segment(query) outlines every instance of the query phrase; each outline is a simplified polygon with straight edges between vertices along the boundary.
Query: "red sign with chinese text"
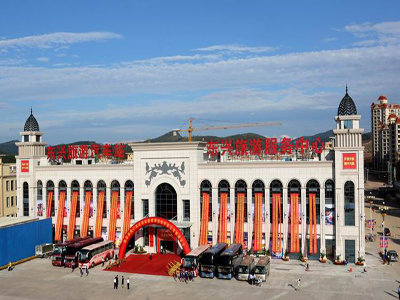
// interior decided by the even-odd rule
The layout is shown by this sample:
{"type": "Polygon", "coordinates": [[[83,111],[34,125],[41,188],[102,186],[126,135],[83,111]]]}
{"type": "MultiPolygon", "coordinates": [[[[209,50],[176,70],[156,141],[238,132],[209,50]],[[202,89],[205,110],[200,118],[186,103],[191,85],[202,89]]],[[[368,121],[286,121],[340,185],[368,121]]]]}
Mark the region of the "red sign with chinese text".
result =
{"type": "Polygon", "coordinates": [[[343,169],[355,169],[357,168],[356,157],[356,153],[343,153],[343,169]]]}
{"type": "Polygon", "coordinates": [[[157,230],[158,236],[158,238],[164,240],[175,240],[175,238],[173,234],[170,230],[159,229],[157,230]]]}
{"type": "Polygon", "coordinates": [[[29,160],[22,160],[21,163],[21,172],[29,172],[29,160]]]}
{"type": "MultiPolygon", "coordinates": [[[[225,153],[229,153],[229,155],[244,156],[250,155],[261,156],[262,154],[267,155],[274,155],[278,154],[285,155],[291,155],[295,150],[303,154],[310,150],[310,143],[302,137],[293,145],[291,138],[285,137],[281,140],[279,146],[278,143],[277,138],[265,138],[264,145],[262,139],[251,139],[250,141],[237,139],[234,143],[230,140],[222,140],[219,148],[219,143],[212,140],[207,143],[207,151],[209,155],[214,156],[219,154],[224,155],[225,153]]],[[[318,136],[315,141],[311,143],[311,151],[320,154],[325,149],[325,145],[318,136]]]]}

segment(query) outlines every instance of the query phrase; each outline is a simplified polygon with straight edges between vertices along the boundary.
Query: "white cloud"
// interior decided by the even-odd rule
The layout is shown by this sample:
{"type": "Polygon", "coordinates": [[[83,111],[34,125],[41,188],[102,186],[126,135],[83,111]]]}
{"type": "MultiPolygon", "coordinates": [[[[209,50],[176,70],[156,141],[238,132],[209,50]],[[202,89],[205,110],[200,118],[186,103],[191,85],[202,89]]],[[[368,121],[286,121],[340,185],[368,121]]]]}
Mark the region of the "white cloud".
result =
{"type": "Polygon", "coordinates": [[[354,43],[354,45],[360,46],[383,45],[400,44],[400,21],[395,22],[384,22],[373,24],[374,23],[352,24],[348,25],[344,28],[346,31],[363,40],[354,43]]]}
{"type": "Polygon", "coordinates": [[[39,57],[35,59],[38,61],[41,62],[48,62],[51,60],[47,57],[39,57]]]}
{"type": "Polygon", "coordinates": [[[335,37],[331,37],[333,38],[326,38],[322,40],[322,42],[327,43],[332,42],[337,40],[337,38],[335,37]]]}
{"type": "Polygon", "coordinates": [[[275,51],[277,49],[274,47],[265,46],[257,47],[253,47],[241,45],[215,45],[211,46],[194,49],[196,51],[204,51],[208,52],[219,51],[223,52],[240,53],[262,53],[275,51]]]}
{"type": "Polygon", "coordinates": [[[10,39],[0,40],[0,49],[17,48],[50,48],[61,45],[75,44],[78,43],[96,41],[103,41],[113,39],[119,39],[123,37],[119,34],[108,32],[91,32],[81,33],[59,32],[54,33],[31,36],[26,36],[26,37],[10,39]]]}
{"type": "Polygon", "coordinates": [[[15,65],[22,64],[26,62],[26,60],[24,59],[10,59],[12,58],[8,59],[0,60],[0,66],[15,65]]]}

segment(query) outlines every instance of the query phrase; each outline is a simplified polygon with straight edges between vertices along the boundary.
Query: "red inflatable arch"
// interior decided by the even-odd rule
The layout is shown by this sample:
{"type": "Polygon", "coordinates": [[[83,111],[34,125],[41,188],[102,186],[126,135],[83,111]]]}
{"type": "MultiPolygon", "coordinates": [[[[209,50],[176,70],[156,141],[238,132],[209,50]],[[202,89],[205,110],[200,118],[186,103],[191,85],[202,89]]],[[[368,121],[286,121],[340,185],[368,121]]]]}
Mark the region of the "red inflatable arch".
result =
{"type": "Polygon", "coordinates": [[[125,257],[126,248],[130,240],[138,230],[144,227],[151,225],[156,225],[164,227],[171,231],[178,240],[183,248],[183,250],[185,255],[190,252],[190,248],[188,243],[181,231],[172,223],[164,218],[156,217],[149,217],[141,220],[133,225],[129,230],[124,237],[119,250],[119,258],[122,259],[125,257]]]}

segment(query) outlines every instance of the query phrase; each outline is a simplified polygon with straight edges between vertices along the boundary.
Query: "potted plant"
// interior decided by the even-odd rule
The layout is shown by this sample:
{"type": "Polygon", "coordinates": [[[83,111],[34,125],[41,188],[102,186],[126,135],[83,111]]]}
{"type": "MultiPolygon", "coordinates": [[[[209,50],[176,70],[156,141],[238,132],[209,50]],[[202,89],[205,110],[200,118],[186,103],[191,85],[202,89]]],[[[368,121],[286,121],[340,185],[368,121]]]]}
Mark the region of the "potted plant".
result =
{"type": "Polygon", "coordinates": [[[334,263],[336,265],[343,265],[343,263],[340,259],[341,257],[340,253],[339,255],[337,255],[335,260],[334,263]]]}
{"type": "Polygon", "coordinates": [[[287,249],[286,248],[284,255],[284,257],[282,259],[285,261],[289,261],[289,256],[288,255],[289,253],[287,249]]]}
{"type": "Polygon", "coordinates": [[[134,253],[138,253],[139,249],[139,247],[136,243],[134,249],[134,253]]]}
{"type": "Polygon", "coordinates": [[[326,263],[327,259],[326,261],[326,256],[325,252],[321,252],[320,255],[320,259],[318,260],[322,263],[326,263]]]}
{"type": "Polygon", "coordinates": [[[363,266],[365,261],[365,260],[363,256],[359,256],[361,257],[358,257],[358,259],[356,263],[356,265],[363,266]]]}
{"type": "Polygon", "coordinates": [[[300,252],[299,255],[299,260],[302,262],[307,262],[308,260],[308,258],[304,256],[302,252],[300,252]]]}
{"type": "Polygon", "coordinates": [[[266,253],[266,257],[267,255],[271,260],[271,254],[270,249],[267,249],[266,253]]]}

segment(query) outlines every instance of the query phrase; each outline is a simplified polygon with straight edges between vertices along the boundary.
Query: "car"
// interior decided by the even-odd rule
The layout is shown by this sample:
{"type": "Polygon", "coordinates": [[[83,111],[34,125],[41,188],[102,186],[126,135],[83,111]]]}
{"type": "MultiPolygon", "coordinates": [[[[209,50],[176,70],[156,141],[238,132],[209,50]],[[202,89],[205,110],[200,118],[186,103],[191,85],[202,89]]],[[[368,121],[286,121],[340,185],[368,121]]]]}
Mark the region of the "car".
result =
{"type": "Polygon", "coordinates": [[[390,250],[388,251],[387,252],[387,257],[389,258],[391,262],[398,262],[398,255],[396,251],[394,250],[390,250]]]}
{"type": "Polygon", "coordinates": [[[384,228],[384,235],[386,236],[390,236],[391,234],[390,229],[388,228],[384,228]]]}

